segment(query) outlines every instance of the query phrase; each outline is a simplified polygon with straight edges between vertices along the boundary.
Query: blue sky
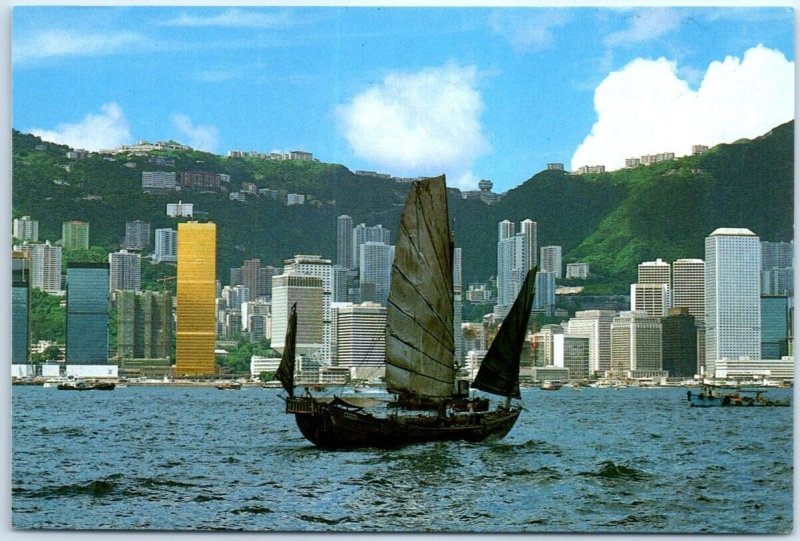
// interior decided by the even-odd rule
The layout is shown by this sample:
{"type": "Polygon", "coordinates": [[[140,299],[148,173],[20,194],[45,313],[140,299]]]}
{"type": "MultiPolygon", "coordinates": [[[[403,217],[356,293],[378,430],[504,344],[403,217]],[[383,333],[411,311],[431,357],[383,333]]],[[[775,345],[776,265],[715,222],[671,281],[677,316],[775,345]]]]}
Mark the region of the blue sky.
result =
{"type": "Polygon", "coordinates": [[[323,161],[402,176],[448,175],[448,184],[474,190],[480,178],[490,179],[501,192],[517,186],[552,162],[564,162],[567,169],[600,164],[616,170],[624,158],[666,151],[687,154],[692,144],[715,144],[758,135],[794,117],[794,14],[789,4],[766,8],[734,7],[545,8],[395,7],[143,7],[15,7],[12,14],[12,127],[58,142],[89,149],[108,148],[142,139],[153,141],[171,139],[222,155],[231,149],[269,151],[307,150],[323,161]]]}

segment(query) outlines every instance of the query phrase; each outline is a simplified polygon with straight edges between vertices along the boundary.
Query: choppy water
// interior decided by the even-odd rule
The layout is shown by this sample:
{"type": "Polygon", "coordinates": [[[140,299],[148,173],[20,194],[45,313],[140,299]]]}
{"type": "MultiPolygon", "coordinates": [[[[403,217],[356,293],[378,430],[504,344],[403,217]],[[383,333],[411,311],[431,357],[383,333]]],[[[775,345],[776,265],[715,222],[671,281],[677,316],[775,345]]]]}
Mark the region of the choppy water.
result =
{"type": "MultiPolygon", "coordinates": [[[[285,415],[277,390],[246,388],[239,391],[220,391],[214,388],[130,387],[108,392],[69,393],[48,388],[13,387],[12,456],[12,526],[21,529],[105,529],[424,532],[519,532],[784,533],[793,527],[792,408],[688,408],[684,389],[565,389],[555,392],[523,389],[526,410],[507,438],[495,443],[431,443],[394,450],[319,451],[300,435],[291,416],[285,415]]],[[[773,390],[768,395],[774,398],[791,396],[791,390],[773,390]]]]}

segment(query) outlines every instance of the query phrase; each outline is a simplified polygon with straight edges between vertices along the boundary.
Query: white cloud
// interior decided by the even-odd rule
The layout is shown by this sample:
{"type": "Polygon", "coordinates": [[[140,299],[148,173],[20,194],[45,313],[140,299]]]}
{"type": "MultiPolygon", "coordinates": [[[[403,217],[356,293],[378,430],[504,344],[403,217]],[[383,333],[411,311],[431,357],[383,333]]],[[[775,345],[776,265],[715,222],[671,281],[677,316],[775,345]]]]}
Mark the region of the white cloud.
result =
{"type": "Polygon", "coordinates": [[[476,68],[448,65],[443,67],[427,68],[415,73],[398,72],[387,75],[382,82],[366,89],[357,95],[348,103],[338,106],[335,111],[340,129],[355,154],[394,174],[413,176],[445,173],[452,179],[464,178],[475,159],[490,150],[480,120],[484,105],[480,94],[476,88],[476,68]]]}
{"type": "Polygon", "coordinates": [[[633,45],[653,40],[679,28],[682,18],[677,10],[669,8],[644,8],[635,11],[631,18],[631,24],[629,28],[609,34],[604,40],[605,46],[620,46],[633,45]]]}
{"type": "Polygon", "coordinates": [[[160,25],[164,26],[197,27],[255,28],[271,28],[287,26],[293,23],[291,15],[288,11],[266,13],[249,10],[243,10],[233,8],[212,16],[204,16],[183,14],[160,25]]]}
{"type": "Polygon", "coordinates": [[[55,130],[32,129],[28,131],[44,140],[65,145],[78,149],[95,150],[112,148],[129,143],[132,139],[127,120],[122,109],[117,103],[112,102],[101,105],[101,112],[97,114],[91,113],[86,115],[78,124],[59,124],[55,130]]]}
{"type": "Polygon", "coordinates": [[[515,50],[522,51],[530,50],[539,51],[546,49],[552,45],[554,40],[553,29],[565,25],[571,18],[570,12],[562,8],[556,9],[504,10],[493,11],[489,18],[489,25],[494,32],[503,36],[507,39],[515,50]]]}
{"type": "Polygon", "coordinates": [[[12,47],[12,58],[15,63],[22,63],[29,61],[53,57],[108,55],[147,45],[150,41],[145,37],[135,32],[104,33],[94,34],[60,30],[48,30],[29,37],[15,40],[12,47]]]}
{"type": "Polygon", "coordinates": [[[689,154],[693,144],[713,145],[758,136],[794,117],[794,62],[788,61],[781,52],[759,45],[746,51],[742,59],[730,56],[710,64],[697,90],[692,90],[687,82],[679,77],[676,64],[663,58],[656,60],[636,59],[618,71],[610,73],[595,91],[594,103],[598,118],[590,133],[574,153],[571,166],[573,170],[582,165],[606,165],[607,169],[623,168],[625,158],[664,152],[674,152],[678,156],[689,154]]]}
{"type": "Polygon", "coordinates": [[[218,129],[212,125],[199,125],[195,126],[192,121],[187,115],[179,114],[174,114],[171,118],[173,125],[186,139],[185,143],[195,149],[210,152],[214,152],[219,142],[219,138],[218,129]]]}

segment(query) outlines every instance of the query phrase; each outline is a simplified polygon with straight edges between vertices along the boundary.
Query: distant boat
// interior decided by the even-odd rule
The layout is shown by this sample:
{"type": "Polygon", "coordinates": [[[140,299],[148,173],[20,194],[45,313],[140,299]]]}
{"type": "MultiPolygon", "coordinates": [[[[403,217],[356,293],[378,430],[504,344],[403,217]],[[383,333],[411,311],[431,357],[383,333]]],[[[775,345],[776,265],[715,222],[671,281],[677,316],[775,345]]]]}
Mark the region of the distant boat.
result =
{"type": "Polygon", "coordinates": [[[776,400],[765,398],[764,391],[757,390],[753,391],[742,390],[731,393],[719,393],[711,386],[707,386],[699,393],[693,393],[687,390],[687,400],[691,407],[783,407],[790,406],[790,400],[786,399],[776,400]]]}
{"type": "Polygon", "coordinates": [[[562,386],[560,383],[551,381],[545,381],[541,383],[540,388],[542,390],[549,391],[553,391],[558,390],[562,388],[562,386]]]}
{"type": "Polygon", "coordinates": [[[387,306],[385,389],[396,397],[387,408],[370,410],[340,396],[325,400],[313,397],[309,392],[294,397],[294,368],[297,319],[296,306],[291,309],[282,359],[276,377],[287,391],[286,413],[293,414],[301,433],[310,441],[322,448],[391,447],[416,443],[449,440],[481,441],[490,438],[502,438],[511,430],[522,410],[521,405],[511,403],[512,398],[519,399],[519,366],[534,294],[535,267],[529,272],[510,311],[482,362],[471,387],[506,399],[494,409],[487,407],[488,399],[479,397],[469,399],[468,382],[458,382],[455,358],[453,296],[453,245],[447,208],[447,192],[444,176],[413,182],[401,217],[387,306]]]}
{"type": "Polygon", "coordinates": [[[64,390],[85,391],[90,390],[115,390],[116,384],[112,382],[100,382],[96,381],[92,382],[88,382],[83,380],[71,380],[73,381],[68,381],[57,384],[57,390],[64,390]]]}
{"type": "Polygon", "coordinates": [[[241,383],[235,382],[227,382],[216,386],[217,389],[224,390],[238,390],[242,387],[241,383]]]}

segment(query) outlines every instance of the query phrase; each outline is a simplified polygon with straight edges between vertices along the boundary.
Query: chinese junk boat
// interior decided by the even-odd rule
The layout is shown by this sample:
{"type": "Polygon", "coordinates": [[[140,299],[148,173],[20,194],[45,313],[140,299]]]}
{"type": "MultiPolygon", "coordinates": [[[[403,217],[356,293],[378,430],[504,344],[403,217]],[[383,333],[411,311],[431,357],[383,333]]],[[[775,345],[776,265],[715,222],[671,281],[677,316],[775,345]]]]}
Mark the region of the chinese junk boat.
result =
{"type": "Polygon", "coordinates": [[[484,359],[471,388],[506,398],[492,410],[486,398],[470,398],[467,383],[456,379],[457,368],[454,357],[453,276],[453,249],[449,224],[445,180],[443,176],[413,182],[401,219],[387,305],[386,351],[386,387],[395,399],[372,410],[341,397],[313,397],[307,389],[303,396],[294,396],[294,352],[297,321],[296,306],[291,309],[284,351],[276,377],[287,391],[286,412],[294,415],[299,429],[308,440],[322,448],[393,447],[415,443],[446,440],[481,441],[490,438],[502,438],[512,429],[523,407],[510,401],[519,398],[519,362],[533,300],[535,269],[529,272],[512,307],[484,359]]]}

